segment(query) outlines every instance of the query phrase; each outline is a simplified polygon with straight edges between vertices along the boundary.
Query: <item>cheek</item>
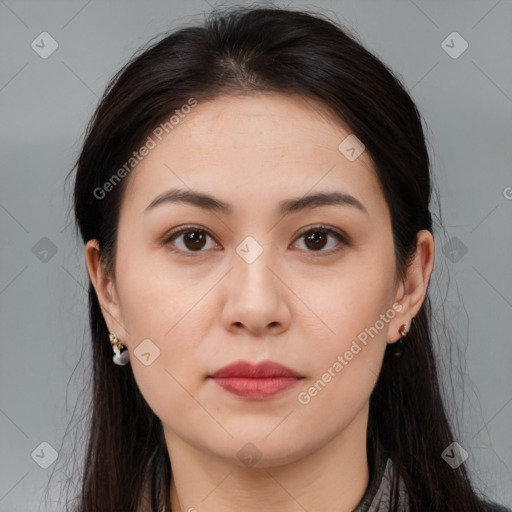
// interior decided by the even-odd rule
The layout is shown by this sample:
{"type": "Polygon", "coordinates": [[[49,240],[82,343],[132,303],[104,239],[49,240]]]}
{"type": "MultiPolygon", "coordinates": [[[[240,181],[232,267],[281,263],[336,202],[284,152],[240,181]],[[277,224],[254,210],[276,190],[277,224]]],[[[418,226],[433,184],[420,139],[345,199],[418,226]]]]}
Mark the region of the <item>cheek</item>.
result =
{"type": "Polygon", "coordinates": [[[140,245],[125,240],[124,244],[120,239],[118,267],[118,283],[123,321],[127,328],[129,338],[135,342],[141,337],[155,338],[155,343],[161,342],[165,339],[172,339],[175,331],[179,329],[181,323],[187,322],[186,316],[191,312],[200,300],[202,292],[201,279],[194,279],[190,272],[184,271],[177,265],[171,264],[171,259],[164,249],[151,250],[140,245]]]}
{"type": "Polygon", "coordinates": [[[377,381],[384,345],[376,343],[364,348],[350,349],[351,343],[342,348],[348,350],[334,350],[324,358],[321,368],[316,377],[297,393],[295,410],[296,430],[298,438],[297,443],[306,445],[314,438],[320,445],[337,434],[346,430],[359,431],[364,431],[366,420],[363,412],[367,406],[371,394],[377,381]],[[346,355],[347,351],[359,352],[352,355],[350,362],[346,355]]]}
{"type": "MultiPolygon", "coordinates": [[[[172,412],[179,412],[187,417],[197,405],[187,390],[193,389],[204,368],[199,366],[201,343],[205,336],[194,329],[202,326],[198,319],[202,311],[200,306],[194,308],[181,294],[178,300],[169,297],[170,293],[161,287],[154,287],[151,292],[140,292],[126,308],[125,314],[130,316],[129,344],[131,367],[140,392],[156,415],[165,421],[172,421],[172,412]]],[[[197,303],[197,298],[191,296],[191,300],[197,303]]]]}
{"type": "Polygon", "coordinates": [[[133,252],[129,260],[118,259],[118,287],[121,304],[122,319],[126,332],[126,342],[122,341],[129,349],[132,369],[141,393],[157,415],[166,413],[172,397],[172,402],[181,403],[180,409],[187,409],[191,397],[185,393],[182,386],[188,387],[191,376],[197,376],[197,353],[200,348],[200,341],[206,337],[202,333],[207,326],[200,318],[208,319],[207,312],[203,310],[205,303],[200,300],[205,291],[196,283],[192,281],[169,266],[165,269],[146,256],[133,252]],[[181,399],[183,394],[189,400],[181,399]]]}
{"type": "Polygon", "coordinates": [[[337,270],[328,274],[314,276],[319,279],[301,278],[302,282],[300,289],[307,290],[307,305],[315,312],[328,340],[327,345],[334,348],[341,348],[355,338],[366,329],[372,327],[385,314],[384,325],[380,321],[377,326],[380,337],[384,338],[389,321],[394,315],[393,304],[395,292],[394,256],[390,247],[374,251],[366,250],[349,253],[337,270]]]}
{"type": "Polygon", "coordinates": [[[318,318],[312,320],[318,328],[317,337],[309,337],[310,348],[311,364],[314,383],[313,387],[304,387],[303,403],[338,403],[345,411],[358,409],[367,401],[376,381],[386,346],[386,338],[390,323],[396,314],[393,304],[394,294],[394,273],[388,270],[395,264],[391,258],[382,250],[380,258],[354,257],[337,275],[325,280],[325,286],[314,289],[310,286],[308,296],[308,304],[313,311],[318,312],[318,318]]]}
{"type": "Polygon", "coordinates": [[[366,296],[359,296],[347,301],[340,299],[341,307],[336,308],[337,314],[330,317],[329,323],[335,334],[330,333],[315,341],[314,350],[309,350],[310,377],[297,392],[296,401],[300,425],[304,425],[303,433],[307,438],[308,432],[312,435],[319,431],[330,432],[338,432],[346,428],[358,415],[367,404],[378,377],[386,345],[386,331],[388,324],[379,318],[388,311],[387,321],[391,320],[391,305],[382,306],[386,302],[376,294],[370,299],[366,296]]]}

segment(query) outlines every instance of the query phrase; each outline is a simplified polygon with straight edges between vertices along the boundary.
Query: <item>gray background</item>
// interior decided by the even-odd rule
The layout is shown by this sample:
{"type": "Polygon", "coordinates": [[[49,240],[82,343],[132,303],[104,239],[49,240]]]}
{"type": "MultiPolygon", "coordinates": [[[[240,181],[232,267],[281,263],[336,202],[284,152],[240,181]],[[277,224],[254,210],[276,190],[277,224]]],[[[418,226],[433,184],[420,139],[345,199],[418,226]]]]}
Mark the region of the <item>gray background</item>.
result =
{"type": "MultiPolygon", "coordinates": [[[[88,383],[87,278],[82,244],[75,241],[68,214],[71,188],[64,189],[64,179],[78,153],[83,130],[110,76],[127,60],[135,49],[157,34],[189,22],[201,21],[210,4],[202,1],[64,1],[0,1],[0,56],[1,158],[0,217],[1,234],[0,301],[1,342],[0,373],[0,512],[37,511],[45,487],[53,470],[52,510],[59,510],[56,482],[66,478],[65,461],[77,461],[83,442],[62,446],[63,436],[83,385],[88,383]],[[59,43],[56,51],[44,60],[30,45],[45,30],[59,43]],[[51,450],[44,441],[60,454],[46,470],[39,464],[51,462],[51,450]]],[[[512,215],[512,1],[318,1],[314,4],[276,3],[294,8],[305,6],[325,13],[351,30],[365,46],[386,62],[403,79],[425,120],[433,167],[441,192],[441,203],[445,230],[436,232],[437,252],[432,293],[436,310],[444,311],[448,322],[439,326],[442,347],[440,358],[447,391],[456,386],[450,410],[455,419],[457,406],[460,430],[456,441],[470,454],[465,463],[484,492],[505,504],[512,506],[512,321],[511,223],[512,215]],[[455,30],[470,46],[454,59],[441,44],[455,30]],[[444,333],[452,331],[452,346],[442,342],[444,333]]],[[[462,49],[461,40],[448,41],[452,52],[462,49]]]]}

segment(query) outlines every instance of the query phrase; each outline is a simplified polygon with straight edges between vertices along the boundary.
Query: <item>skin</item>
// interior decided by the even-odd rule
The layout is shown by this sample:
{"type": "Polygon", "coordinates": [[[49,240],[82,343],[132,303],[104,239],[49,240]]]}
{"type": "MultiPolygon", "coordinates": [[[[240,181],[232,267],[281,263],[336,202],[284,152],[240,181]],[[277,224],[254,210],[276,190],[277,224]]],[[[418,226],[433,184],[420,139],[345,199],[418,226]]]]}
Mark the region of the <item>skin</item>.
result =
{"type": "Polygon", "coordinates": [[[368,152],[351,162],[337,148],[351,130],[327,114],[319,105],[299,97],[259,93],[251,96],[225,97],[198,104],[131,172],[121,207],[114,277],[106,275],[100,263],[97,241],[88,241],[85,251],[88,271],[97,293],[108,328],[127,347],[135,379],[150,407],[162,421],[173,472],[170,494],[173,512],[279,511],[352,511],[364,494],[369,482],[366,440],[369,397],[378,377],[386,344],[400,340],[400,325],[410,326],[425,297],[434,262],[434,241],[429,231],[418,232],[416,254],[403,282],[397,276],[389,211],[368,152]],[[305,376],[295,387],[262,402],[237,396],[218,387],[207,375],[237,360],[280,362],[305,376]],[[371,326],[397,302],[402,308],[306,405],[298,401],[299,392],[308,390],[349,348],[359,333],[371,326]],[[308,193],[335,190],[351,195],[361,202],[366,212],[349,205],[329,205],[281,216],[276,209],[281,200],[300,197],[308,193]],[[171,188],[194,189],[232,204],[232,214],[207,211],[185,203],[167,203],[143,213],[154,197],[171,188]],[[301,232],[322,224],[345,232],[349,240],[346,245],[330,234],[315,248],[301,232]],[[190,224],[207,232],[202,245],[182,235],[167,244],[162,239],[174,228],[190,224]],[[253,237],[264,251],[250,264],[235,251],[247,236],[253,237]],[[135,356],[134,350],[147,338],[161,353],[148,367],[135,356]],[[260,460],[250,467],[237,454],[249,441],[256,447],[260,460]]]}

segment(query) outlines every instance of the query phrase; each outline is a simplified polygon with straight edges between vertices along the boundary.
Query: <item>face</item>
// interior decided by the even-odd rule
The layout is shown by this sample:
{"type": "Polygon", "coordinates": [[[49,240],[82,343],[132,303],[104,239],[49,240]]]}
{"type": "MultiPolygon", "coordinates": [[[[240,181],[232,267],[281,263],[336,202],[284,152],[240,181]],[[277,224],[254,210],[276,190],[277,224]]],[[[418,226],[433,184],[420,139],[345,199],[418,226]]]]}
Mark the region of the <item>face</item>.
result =
{"type": "Polygon", "coordinates": [[[171,452],[174,444],[183,443],[206,454],[241,464],[240,450],[250,442],[256,449],[262,465],[284,464],[306,456],[354,428],[365,429],[369,397],[378,376],[386,344],[398,340],[400,324],[406,321],[402,299],[404,289],[397,279],[390,215],[369,155],[365,150],[356,160],[339,145],[350,133],[349,128],[327,116],[317,104],[297,97],[274,94],[259,94],[251,96],[222,98],[199,104],[156,144],[129,175],[120,215],[114,280],[110,281],[111,301],[104,300],[104,316],[109,328],[129,350],[131,367],[144,398],[162,422],[171,452]],[[263,396],[264,389],[250,385],[246,379],[232,379],[231,392],[210,376],[223,367],[239,360],[255,364],[270,360],[291,369],[302,378],[262,379],[276,392],[263,396]],[[164,200],[150,206],[161,195],[172,190],[209,195],[216,201],[164,200]],[[338,193],[327,201],[306,201],[310,195],[338,193]],[[237,386],[255,391],[251,396],[236,393],[237,386]]]}

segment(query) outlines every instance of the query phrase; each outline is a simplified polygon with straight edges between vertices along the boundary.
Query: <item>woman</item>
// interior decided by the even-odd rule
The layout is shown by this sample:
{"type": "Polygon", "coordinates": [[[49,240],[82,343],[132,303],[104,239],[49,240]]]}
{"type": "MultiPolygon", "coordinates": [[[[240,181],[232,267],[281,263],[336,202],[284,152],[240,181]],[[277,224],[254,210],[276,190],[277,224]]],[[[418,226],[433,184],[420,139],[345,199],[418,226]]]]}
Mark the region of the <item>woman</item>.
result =
{"type": "Polygon", "coordinates": [[[412,99],[387,67],[338,26],[319,15],[274,8],[236,9],[209,17],[204,26],[177,30],[135,57],[113,79],[91,121],[77,164],[74,200],[76,222],[86,247],[93,351],[93,405],[78,512],[280,510],[393,511],[479,511],[500,509],[485,503],[471,486],[464,463],[465,451],[455,440],[441,397],[431,339],[428,287],[434,263],[429,159],[420,117],[412,99]]]}

